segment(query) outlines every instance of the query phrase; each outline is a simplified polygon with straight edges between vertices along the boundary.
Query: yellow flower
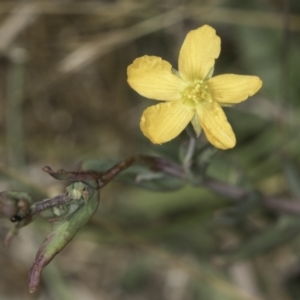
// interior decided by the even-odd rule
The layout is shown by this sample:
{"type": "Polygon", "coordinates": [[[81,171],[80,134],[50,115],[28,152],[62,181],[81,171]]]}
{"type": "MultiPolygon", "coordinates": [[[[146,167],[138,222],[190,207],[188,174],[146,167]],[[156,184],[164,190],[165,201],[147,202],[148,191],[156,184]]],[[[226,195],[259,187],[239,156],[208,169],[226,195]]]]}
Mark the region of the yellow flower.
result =
{"type": "Polygon", "coordinates": [[[180,134],[190,121],[199,137],[202,127],[209,142],[219,149],[226,149],[234,147],[236,143],[235,135],[221,106],[235,104],[245,100],[257,92],[263,84],[258,76],[246,76],[230,74],[221,75],[211,78],[213,71],[215,60],[220,55],[220,39],[212,27],[205,25],[188,33],[180,50],[178,65],[179,71],[174,70],[170,63],[155,56],[145,56],[137,58],[128,68],[127,72],[129,85],[142,96],[165,102],[147,108],[142,115],[140,126],[143,134],[156,144],[160,144],[171,140],[180,134]]]}

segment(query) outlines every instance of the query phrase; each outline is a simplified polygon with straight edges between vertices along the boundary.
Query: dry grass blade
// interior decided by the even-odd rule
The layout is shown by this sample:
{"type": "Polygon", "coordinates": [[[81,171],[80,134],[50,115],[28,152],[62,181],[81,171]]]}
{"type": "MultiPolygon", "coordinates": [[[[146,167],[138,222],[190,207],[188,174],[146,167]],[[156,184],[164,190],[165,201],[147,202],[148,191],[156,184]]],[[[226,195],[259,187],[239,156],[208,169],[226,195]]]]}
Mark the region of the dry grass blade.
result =
{"type": "MultiPolygon", "coordinates": [[[[140,6],[143,6],[148,3],[141,3],[133,1],[128,1],[124,3],[105,3],[98,1],[84,1],[84,3],[70,1],[66,2],[56,1],[31,1],[29,5],[34,5],[35,7],[36,13],[43,14],[91,14],[102,15],[113,14],[119,10],[123,12],[129,9],[133,9],[140,6]]],[[[12,1],[4,3],[0,3],[0,14],[5,14],[10,13],[11,9],[20,4],[20,1],[12,1]]]]}
{"type": "Polygon", "coordinates": [[[0,29],[0,51],[4,52],[8,49],[19,34],[27,28],[31,23],[35,21],[38,15],[36,10],[37,6],[34,4],[29,3],[25,5],[24,4],[16,6],[11,13],[3,23],[0,29]]]}
{"type": "Polygon", "coordinates": [[[184,5],[170,10],[167,12],[141,22],[126,29],[116,30],[110,33],[97,38],[93,42],[88,42],[83,44],[58,63],[57,67],[49,73],[48,78],[45,78],[45,83],[38,87],[36,89],[31,95],[31,98],[44,91],[55,83],[60,81],[90,65],[96,60],[108,53],[125,44],[151,33],[171,26],[178,23],[187,18],[197,15],[202,15],[215,9],[218,4],[225,2],[221,0],[215,0],[208,6],[204,6],[198,10],[194,10],[192,5],[188,6],[184,5]]]}
{"type": "MultiPolygon", "coordinates": [[[[190,9],[186,6],[181,6],[177,8],[139,23],[126,29],[115,31],[92,42],[83,45],[77,49],[63,60],[58,66],[57,69],[61,74],[65,74],[75,72],[83,68],[105,54],[113,50],[121,45],[132,41],[153,32],[166,28],[179,22],[195,14],[195,10],[190,9]]],[[[210,6],[196,12],[201,13],[213,8],[210,6]]]]}

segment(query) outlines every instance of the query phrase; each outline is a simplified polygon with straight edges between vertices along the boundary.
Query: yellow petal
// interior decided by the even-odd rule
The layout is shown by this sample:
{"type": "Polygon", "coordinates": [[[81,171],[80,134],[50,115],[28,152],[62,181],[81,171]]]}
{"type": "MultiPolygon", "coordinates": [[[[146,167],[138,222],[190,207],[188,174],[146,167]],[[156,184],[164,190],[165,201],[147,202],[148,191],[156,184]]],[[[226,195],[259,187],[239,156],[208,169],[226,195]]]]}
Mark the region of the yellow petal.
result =
{"type": "Polygon", "coordinates": [[[207,25],[205,25],[197,29],[190,31],[187,35],[181,48],[179,56],[179,71],[183,79],[186,80],[204,79],[213,66],[220,53],[220,46],[221,42],[214,29],[207,25]]]}
{"type": "Polygon", "coordinates": [[[208,80],[208,85],[213,99],[221,104],[232,104],[241,102],[245,100],[249,97],[255,94],[262,86],[262,82],[260,78],[256,76],[247,76],[231,74],[223,74],[225,75],[220,75],[212,78],[208,80]]]}
{"type": "Polygon", "coordinates": [[[211,102],[205,101],[197,106],[197,114],[201,125],[209,142],[218,148],[223,149],[227,149],[235,147],[236,141],[235,135],[232,130],[231,126],[228,122],[225,114],[223,110],[217,102],[213,101],[211,102]]]}
{"type": "Polygon", "coordinates": [[[150,107],[145,110],[142,116],[140,124],[141,129],[145,136],[151,140],[155,144],[160,144],[171,140],[180,134],[188,124],[191,120],[194,114],[194,110],[189,106],[184,105],[181,101],[173,101],[171,102],[161,103],[150,107]]]}
{"type": "Polygon", "coordinates": [[[179,77],[172,73],[172,68],[171,64],[163,60],[159,57],[153,56],[144,56],[134,60],[132,64],[128,66],[127,72],[129,85],[136,91],[143,96],[152,99],[169,101],[179,99],[179,89],[181,84],[183,84],[182,80],[179,77]]]}

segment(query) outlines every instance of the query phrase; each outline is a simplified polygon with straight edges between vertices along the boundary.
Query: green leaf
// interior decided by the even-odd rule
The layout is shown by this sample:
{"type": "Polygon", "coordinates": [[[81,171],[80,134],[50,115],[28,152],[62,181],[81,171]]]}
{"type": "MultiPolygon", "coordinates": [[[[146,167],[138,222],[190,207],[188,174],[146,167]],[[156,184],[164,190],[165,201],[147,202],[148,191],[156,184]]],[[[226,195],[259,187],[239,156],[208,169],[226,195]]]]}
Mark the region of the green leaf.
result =
{"type": "Polygon", "coordinates": [[[196,174],[201,175],[199,176],[204,176],[208,167],[219,151],[218,149],[209,144],[206,145],[195,152],[195,163],[193,166],[192,171],[196,174]]]}
{"type": "Polygon", "coordinates": [[[98,206],[99,200],[99,192],[95,191],[89,199],[86,205],[82,204],[67,220],[58,222],[53,224],[51,230],[42,244],[39,249],[36,255],[35,260],[29,274],[29,290],[31,293],[36,290],[40,282],[42,272],[45,266],[72,240],[75,235],[89,220],[96,211],[98,206]]]}
{"type": "Polygon", "coordinates": [[[299,170],[296,166],[296,165],[286,161],[283,166],[284,170],[285,177],[290,189],[290,191],[294,197],[299,198],[300,198],[300,174],[299,170]]]}
{"type": "Polygon", "coordinates": [[[239,201],[235,203],[235,205],[225,209],[224,211],[215,218],[215,220],[226,225],[237,225],[242,223],[252,211],[256,209],[260,206],[261,200],[263,196],[259,191],[255,190],[254,190],[245,195],[243,201],[239,201]]]}
{"type": "Polygon", "coordinates": [[[256,235],[251,238],[248,237],[238,248],[235,252],[231,254],[227,257],[229,261],[232,261],[248,259],[254,257],[258,255],[264,254],[277,248],[289,242],[299,235],[300,229],[300,220],[296,217],[285,217],[287,216],[281,218],[279,222],[260,233],[256,235]]]}

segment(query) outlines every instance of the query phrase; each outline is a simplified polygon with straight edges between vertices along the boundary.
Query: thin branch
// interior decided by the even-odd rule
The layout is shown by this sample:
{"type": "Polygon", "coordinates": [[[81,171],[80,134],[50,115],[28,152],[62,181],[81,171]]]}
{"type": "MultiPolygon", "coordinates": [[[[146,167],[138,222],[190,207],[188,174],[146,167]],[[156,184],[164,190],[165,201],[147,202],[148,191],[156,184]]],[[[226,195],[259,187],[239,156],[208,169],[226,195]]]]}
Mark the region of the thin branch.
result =
{"type": "Polygon", "coordinates": [[[30,214],[33,215],[37,214],[47,209],[57,206],[65,204],[71,200],[70,198],[69,198],[67,193],[65,193],[60,195],[59,195],[52,198],[48,198],[41,201],[37,202],[32,205],[30,214]]]}
{"type": "MultiPolygon", "coordinates": [[[[197,186],[201,186],[213,192],[228,198],[241,201],[243,199],[253,191],[240,187],[234,186],[218,180],[209,177],[205,177],[201,182],[200,180],[197,186]]],[[[296,199],[285,199],[281,198],[267,197],[261,194],[261,204],[265,207],[269,209],[277,212],[286,213],[294,215],[300,215],[300,202],[296,199]]],[[[180,166],[175,164],[171,164],[166,160],[160,157],[160,162],[157,166],[161,172],[177,178],[181,179],[185,178],[184,169],[180,166]],[[175,167],[176,172],[173,171],[172,167],[175,167]],[[166,169],[165,166],[169,166],[166,169]]]]}
{"type": "Polygon", "coordinates": [[[300,204],[299,200],[291,199],[275,198],[272,197],[268,198],[264,198],[263,201],[264,206],[269,209],[278,212],[282,213],[286,213],[299,216],[300,214],[300,204]]]}

